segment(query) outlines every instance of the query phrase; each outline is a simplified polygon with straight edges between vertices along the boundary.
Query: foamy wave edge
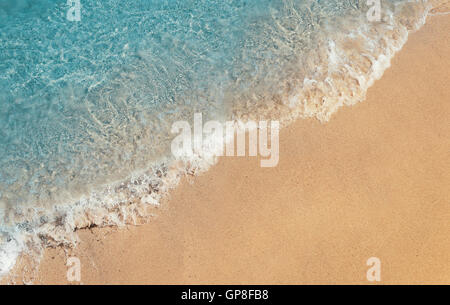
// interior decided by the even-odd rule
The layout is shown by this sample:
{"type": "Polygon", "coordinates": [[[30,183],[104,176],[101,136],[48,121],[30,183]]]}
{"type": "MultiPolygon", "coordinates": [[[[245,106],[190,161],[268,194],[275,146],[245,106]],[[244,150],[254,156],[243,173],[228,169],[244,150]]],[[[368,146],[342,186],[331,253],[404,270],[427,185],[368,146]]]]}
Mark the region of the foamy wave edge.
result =
{"type": "Polygon", "coordinates": [[[286,126],[300,118],[315,118],[322,122],[328,122],[332,115],[345,105],[349,106],[365,100],[367,91],[384,73],[391,66],[391,60],[402,48],[407,41],[410,33],[415,32],[423,26],[430,11],[436,6],[427,1],[418,0],[391,4],[390,8],[385,8],[383,20],[371,22],[367,22],[366,16],[362,15],[347,19],[337,20],[325,26],[322,37],[318,38],[315,46],[297,62],[292,62],[293,66],[303,71],[298,74],[302,77],[294,76],[295,80],[288,83],[280,93],[265,95],[264,99],[273,100],[273,103],[265,101],[264,108],[260,107],[260,103],[253,101],[246,102],[243,106],[237,104],[233,110],[233,116],[242,120],[268,118],[281,120],[281,126],[286,126]],[[339,27],[339,31],[334,30],[339,27]]]}

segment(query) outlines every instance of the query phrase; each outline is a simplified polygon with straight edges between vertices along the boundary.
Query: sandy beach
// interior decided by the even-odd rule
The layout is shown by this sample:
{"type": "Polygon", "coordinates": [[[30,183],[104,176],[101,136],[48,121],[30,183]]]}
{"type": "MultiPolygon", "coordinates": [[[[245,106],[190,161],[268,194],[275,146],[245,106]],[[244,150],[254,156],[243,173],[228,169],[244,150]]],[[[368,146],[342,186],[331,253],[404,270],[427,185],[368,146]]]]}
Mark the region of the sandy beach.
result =
{"type": "Polygon", "coordinates": [[[384,76],[371,87],[364,102],[339,110],[328,123],[322,124],[315,119],[301,120],[280,131],[280,162],[276,168],[260,168],[258,158],[221,158],[218,164],[206,173],[182,182],[156,212],[157,216],[147,224],[117,228],[92,228],[78,231],[82,242],[74,249],[47,249],[36,272],[29,271],[23,261],[3,283],[67,284],[67,257],[77,256],[81,261],[81,284],[370,284],[366,277],[368,258],[377,257],[381,262],[381,284],[450,284],[450,274],[450,15],[445,15],[449,7],[435,10],[436,15],[428,18],[426,25],[411,36],[402,51],[396,55],[384,76]]]}

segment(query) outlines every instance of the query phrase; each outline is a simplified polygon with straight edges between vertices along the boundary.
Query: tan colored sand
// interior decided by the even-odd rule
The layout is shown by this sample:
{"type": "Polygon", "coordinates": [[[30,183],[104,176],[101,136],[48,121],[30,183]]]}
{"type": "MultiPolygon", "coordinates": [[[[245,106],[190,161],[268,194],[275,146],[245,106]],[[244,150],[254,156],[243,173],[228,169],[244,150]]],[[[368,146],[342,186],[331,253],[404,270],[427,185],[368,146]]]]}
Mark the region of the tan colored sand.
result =
{"type": "MultiPolygon", "coordinates": [[[[82,244],[70,254],[80,257],[82,265],[82,283],[185,283],[232,284],[366,283],[366,260],[374,255],[382,261],[382,283],[450,283],[450,19],[449,15],[433,17],[423,29],[412,35],[404,49],[393,61],[393,65],[369,92],[366,102],[339,111],[329,123],[323,125],[313,120],[301,120],[281,132],[279,167],[263,170],[255,158],[224,158],[209,172],[195,179],[193,184],[185,182],[172,193],[170,200],[151,224],[121,229],[94,229],[81,231],[82,244]]],[[[67,283],[65,261],[66,255],[62,249],[53,249],[45,252],[36,283],[67,283]]]]}

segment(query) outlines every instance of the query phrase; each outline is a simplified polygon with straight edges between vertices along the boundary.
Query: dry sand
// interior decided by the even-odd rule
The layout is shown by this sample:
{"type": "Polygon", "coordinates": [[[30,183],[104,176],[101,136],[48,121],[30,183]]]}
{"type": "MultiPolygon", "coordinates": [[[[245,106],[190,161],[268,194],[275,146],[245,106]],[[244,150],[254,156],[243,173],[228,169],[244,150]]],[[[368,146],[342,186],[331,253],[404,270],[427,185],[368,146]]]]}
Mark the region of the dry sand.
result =
{"type": "MultiPolygon", "coordinates": [[[[207,173],[193,179],[192,183],[185,181],[171,194],[171,198],[158,212],[158,216],[148,224],[136,227],[80,230],[81,244],[69,253],[82,259],[82,284],[104,283],[191,284],[296,284],[311,283],[366,284],[367,258],[378,257],[381,261],[381,283],[450,283],[450,15],[438,15],[429,19],[426,26],[411,36],[406,46],[395,58],[390,69],[369,91],[366,101],[355,106],[343,108],[325,125],[313,120],[301,120],[281,131],[279,166],[263,170],[255,158],[224,158],[207,173]]],[[[62,249],[50,249],[45,252],[35,283],[66,283],[66,252],[62,249]]],[[[23,276],[19,274],[15,281],[20,282],[23,276]]]]}

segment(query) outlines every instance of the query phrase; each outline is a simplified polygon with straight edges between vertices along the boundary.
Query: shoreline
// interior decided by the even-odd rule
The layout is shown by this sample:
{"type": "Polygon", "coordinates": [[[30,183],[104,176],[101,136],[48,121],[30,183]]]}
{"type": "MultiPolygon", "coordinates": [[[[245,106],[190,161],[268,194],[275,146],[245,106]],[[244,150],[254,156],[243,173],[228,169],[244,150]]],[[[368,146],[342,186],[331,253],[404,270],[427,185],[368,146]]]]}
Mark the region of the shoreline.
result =
{"type": "MultiPolygon", "coordinates": [[[[148,224],[125,229],[107,228],[80,230],[81,244],[68,253],[80,257],[82,264],[82,283],[296,283],[365,283],[366,259],[377,254],[386,265],[387,279],[381,283],[450,282],[450,265],[448,240],[449,190],[444,188],[450,180],[449,155],[450,141],[445,138],[450,130],[445,124],[450,114],[450,106],[444,104],[448,98],[449,66],[445,56],[450,49],[448,36],[450,24],[445,16],[429,17],[426,25],[411,36],[403,49],[392,61],[392,65],[368,92],[366,101],[350,107],[344,107],[327,123],[322,125],[314,119],[300,120],[280,132],[280,165],[273,169],[261,169],[257,158],[224,158],[205,174],[192,178],[194,185],[184,181],[171,193],[171,198],[159,211],[157,217],[148,224]],[[433,203],[431,211],[426,211],[425,196],[433,203]],[[430,152],[425,149],[426,145],[439,148],[430,152]],[[421,196],[417,187],[426,193],[421,196]],[[409,64],[420,60],[417,66],[409,64]]],[[[60,248],[46,250],[35,283],[66,283],[65,252],[60,248]]]]}

